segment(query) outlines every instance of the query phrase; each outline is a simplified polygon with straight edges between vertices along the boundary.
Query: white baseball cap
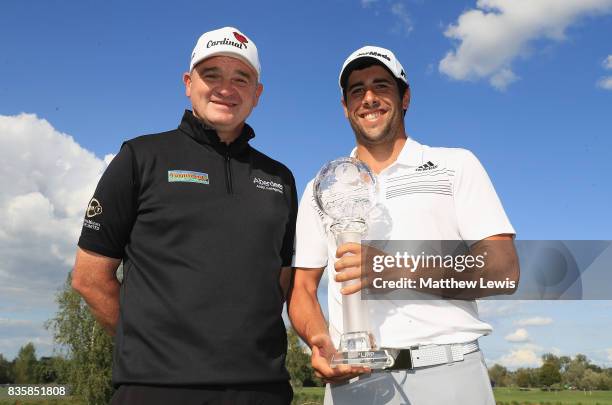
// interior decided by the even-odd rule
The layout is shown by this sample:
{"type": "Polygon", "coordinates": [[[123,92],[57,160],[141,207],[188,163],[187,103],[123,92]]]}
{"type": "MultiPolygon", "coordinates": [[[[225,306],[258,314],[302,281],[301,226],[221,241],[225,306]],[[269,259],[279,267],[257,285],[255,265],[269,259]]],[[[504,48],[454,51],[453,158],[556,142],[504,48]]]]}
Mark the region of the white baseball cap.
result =
{"type": "Polygon", "coordinates": [[[373,64],[378,64],[384,67],[397,79],[408,85],[406,74],[402,66],[393,53],[389,50],[381,47],[371,46],[364,46],[351,54],[345,61],[340,72],[339,79],[339,84],[342,91],[343,91],[349,76],[352,71],[356,69],[361,69],[369,66],[373,64]]]}
{"type": "Polygon", "coordinates": [[[215,30],[206,32],[200,36],[196,44],[192,53],[190,65],[190,71],[192,71],[195,65],[204,60],[213,56],[228,56],[237,58],[248,64],[256,71],[258,82],[261,74],[261,69],[256,46],[249,38],[237,29],[233,27],[225,27],[215,30]]]}

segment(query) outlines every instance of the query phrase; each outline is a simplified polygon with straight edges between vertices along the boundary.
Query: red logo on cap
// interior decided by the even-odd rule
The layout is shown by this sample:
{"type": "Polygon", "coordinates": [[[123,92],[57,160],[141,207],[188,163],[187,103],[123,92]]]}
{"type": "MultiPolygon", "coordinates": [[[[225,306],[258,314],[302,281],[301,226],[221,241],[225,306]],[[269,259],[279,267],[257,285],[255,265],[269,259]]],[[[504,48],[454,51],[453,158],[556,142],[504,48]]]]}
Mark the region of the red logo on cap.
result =
{"type": "Polygon", "coordinates": [[[236,39],[240,42],[244,44],[248,43],[248,39],[239,33],[235,32],[233,33],[236,39]]]}

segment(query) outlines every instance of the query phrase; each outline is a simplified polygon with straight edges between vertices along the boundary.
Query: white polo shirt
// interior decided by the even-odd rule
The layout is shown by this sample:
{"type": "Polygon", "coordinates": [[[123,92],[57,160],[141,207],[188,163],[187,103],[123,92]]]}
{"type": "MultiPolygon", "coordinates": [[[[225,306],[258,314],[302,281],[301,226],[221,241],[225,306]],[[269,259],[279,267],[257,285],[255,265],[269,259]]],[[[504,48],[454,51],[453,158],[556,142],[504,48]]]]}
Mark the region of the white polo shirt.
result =
{"type": "MultiPolygon", "coordinates": [[[[378,202],[368,218],[368,232],[363,239],[378,240],[468,240],[477,241],[494,235],[515,233],[486,172],[476,157],[466,149],[430,147],[408,138],[396,162],[378,174],[378,202]]],[[[469,342],[491,332],[493,327],[479,319],[476,302],[463,300],[406,300],[382,299],[366,301],[370,329],[379,347],[404,348],[416,345],[457,343],[469,342]]],[[[337,346],[343,328],[340,285],[334,281],[335,270],[333,265],[337,248],[333,234],[329,230],[332,220],[319,210],[313,198],[313,179],[306,187],[299,206],[295,241],[296,245],[293,266],[303,268],[326,268],[328,275],[328,302],[330,335],[337,346]]]]}

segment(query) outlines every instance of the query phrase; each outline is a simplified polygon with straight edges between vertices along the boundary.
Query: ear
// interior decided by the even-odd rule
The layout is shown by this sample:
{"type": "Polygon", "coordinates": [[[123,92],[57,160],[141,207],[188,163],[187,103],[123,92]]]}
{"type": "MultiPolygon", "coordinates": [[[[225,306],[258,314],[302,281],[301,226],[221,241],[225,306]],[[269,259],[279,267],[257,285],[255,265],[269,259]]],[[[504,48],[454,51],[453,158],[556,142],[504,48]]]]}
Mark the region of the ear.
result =
{"type": "Polygon", "coordinates": [[[404,110],[407,110],[409,106],[410,102],[411,95],[410,91],[410,87],[407,87],[407,88],[403,97],[402,102],[402,106],[404,110]]]}
{"type": "Polygon", "coordinates": [[[345,117],[348,119],[348,111],[346,103],[343,97],[341,100],[341,102],[344,112],[345,117]]]}
{"type": "Polygon", "coordinates": [[[183,75],[183,82],[185,85],[185,95],[188,97],[190,97],[191,89],[191,75],[189,72],[185,72],[183,75]]]}
{"type": "Polygon", "coordinates": [[[263,86],[260,82],[259,84],[258,82],[255,94],[255,101],[253,107],[257,106],[258,104],[259,98],[263,91],[263,86]]]}

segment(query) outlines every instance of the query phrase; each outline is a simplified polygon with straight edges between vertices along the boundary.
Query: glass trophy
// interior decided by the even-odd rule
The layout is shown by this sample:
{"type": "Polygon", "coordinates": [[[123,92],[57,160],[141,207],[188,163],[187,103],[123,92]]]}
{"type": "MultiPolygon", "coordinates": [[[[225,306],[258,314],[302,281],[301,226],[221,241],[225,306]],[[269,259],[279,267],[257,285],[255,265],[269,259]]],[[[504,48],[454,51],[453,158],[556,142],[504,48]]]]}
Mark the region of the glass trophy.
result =
{"type": "MultiPolygon", "coordinates": [[[[366,217],[376,203],[376,179],[368,166],[359,160],[352,158],[340,158],[326,164],[319,172],[313,184],[315,200],[320,209],[333,220],[330,229],[334,236],[338,246],[350,242],[360,243],[367,230],[366,217]]],[[[374,369],[391,367],[395,360],[389,351],[377,348],[373,336],[368,327],[366,302],[361,299],[361,291],[353,294],[342,296],[343,330],[338,350],[333,356],[331,362],[332,368],[341,364],[367,367],[374,369]]],[[[350,286],[361,281],[357,279],[343,282],[342,287],[350,286]]]]}

